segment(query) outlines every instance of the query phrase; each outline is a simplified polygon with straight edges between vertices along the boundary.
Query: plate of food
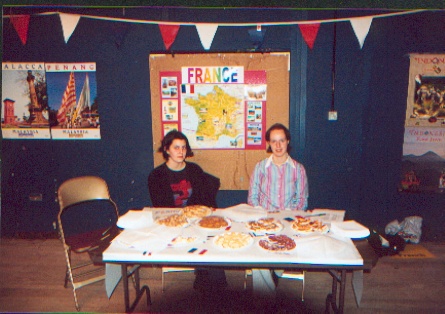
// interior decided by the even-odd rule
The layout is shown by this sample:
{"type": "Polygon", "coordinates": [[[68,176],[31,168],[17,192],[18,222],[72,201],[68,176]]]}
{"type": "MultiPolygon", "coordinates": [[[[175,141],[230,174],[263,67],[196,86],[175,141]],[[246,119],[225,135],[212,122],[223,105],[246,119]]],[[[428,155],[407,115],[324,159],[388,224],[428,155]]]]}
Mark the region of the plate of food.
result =
{"type": "Polygon", "coordinates": [[[311,220],[310,218],[306,218],[301,216],[296,216],[296,218],[292,223],[291,225],[293,230],[297,232],[299,234],[324,234],[328,232],[329,231],[329,227],[325,224],[322,222],[318,220],[311,220]]]}
{"type": "Polygon", "coordinates": [[[213,243],[217,248],[230,251],[244,249],[251,246],[254,241],[253,237],[246,233],[238,232],[227,232],[218,235],[213,238],[213,243]]]}
{"type": "Polygon", "coordinates": [[[190,205],[183,208],[183,213],[187,218],[191,219],[202,218],[211,215],[213,209],[210,207],[202,205],[190,205]]]}
{"type": "Polygon", "coordinates": [[[275,233],[280,231],[284,228],[280,221],[275,219],[276,218],[269,217],[271,218],[263,218],[256,220],[247,222],[246,224],[246,228],[251,231],[253,231],[256,235],[261,234],[266,234],[275,233]]]}
{"type": "Polygon", "coordinates": [[[162,225],[169,227],[181,227],[185,226],[189,223],[186,216],[183,214],[174,214],[172,215],[166,216],[162,218],[157,219],[156,222],[157,224],[162,225]]]}
{"type": "Polygon", "coordinates": [[[197,221],[196,224],[198,227],[209,230],[220,230],[228,228],[231,226],[231,221],[228,219],[224,217],[216,215],[209,215],[211,216],[206,216],[197,221]]]}
{"type": "Polygon", "coordinates": [[[283,234],[279,234],[281,235],[268,235],[263,237],[259,239],[258,244],[259,247],[264,250],[272,252],[288,252],[293,250],[296,248],[296,244],[294,240],[288,236],[283,234]]]}

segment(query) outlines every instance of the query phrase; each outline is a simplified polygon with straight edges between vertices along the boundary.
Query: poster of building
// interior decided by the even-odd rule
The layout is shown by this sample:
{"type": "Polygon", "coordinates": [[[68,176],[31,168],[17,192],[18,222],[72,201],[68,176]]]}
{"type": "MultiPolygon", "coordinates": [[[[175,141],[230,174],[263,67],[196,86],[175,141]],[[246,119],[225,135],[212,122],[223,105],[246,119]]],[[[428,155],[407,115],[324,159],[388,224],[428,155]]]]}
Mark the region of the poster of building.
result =
{"type": "Polygon", "coordinates": [[[100,139],[100,125],[99,106],[97,98],[96,67],[96,63],[45,63],[49,106],[53,111],[55,117],[54,122],[51,126],[52,139],[81,140],[95,140],[100,139]]]}
{"type": "Polygon", "coordinates": [[[177,128],[186,135],[193,149],[256,149],[260,150],[265,148],[265,142],[264,137],[267,87],[265,71],[244,71],[244,67],[217,66],[219,67],[182,67],[180,72],[160,72],[161,100],[161,117],[163,133],[167,130],[177,128]]]}
{"type": "Polygon", "coordinates": [[[443,191],[445,176],[445,54],[410,54],[410,66],[404,140],[403,150],[402,169],[401,189],[413,191],[443,191]]]}
{"type": "Polygon", "coordinates": [[[4,139],[51,139],[50,122],[47,98],[47,84],[45,74],[44,63],[32,63],[2,62],[2,100],[1,119],[2,135],[4,139]]]}

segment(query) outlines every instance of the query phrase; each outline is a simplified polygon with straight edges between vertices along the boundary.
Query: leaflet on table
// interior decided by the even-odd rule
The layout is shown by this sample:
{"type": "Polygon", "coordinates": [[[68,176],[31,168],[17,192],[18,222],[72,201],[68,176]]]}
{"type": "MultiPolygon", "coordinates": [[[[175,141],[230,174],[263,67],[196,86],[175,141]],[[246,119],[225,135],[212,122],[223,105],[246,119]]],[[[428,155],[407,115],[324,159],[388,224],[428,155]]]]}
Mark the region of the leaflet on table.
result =
{"type": "Polygon", "coordinates": [[[126,247],[132,248],[142,252],[147,251],[153,252],[157,252],[161,251],[166,248],[170,241],[173,236],[174,238],[174,233],[163,226],[159,226],[155,228],[128,229],[118,235],[113,241],[118,243],[126,247]]]}
{"type": "Polygon", "coordinates": [[[308,212],[303,216],[306,217],[319,217],[319,221],[320,220],[324,222],[343,221],[345,216],[345,210],[327,209],[313,209],[310,213],[308,212]]]}
{"type": "Polygon", "coordinates": [[[155,221],[171,215],[178,214],[182,214],[182,209],[180,208],[155,208],[145,207],[144,206],[143,211],[147,211],[152,213],[153,220],[155,221]]]}

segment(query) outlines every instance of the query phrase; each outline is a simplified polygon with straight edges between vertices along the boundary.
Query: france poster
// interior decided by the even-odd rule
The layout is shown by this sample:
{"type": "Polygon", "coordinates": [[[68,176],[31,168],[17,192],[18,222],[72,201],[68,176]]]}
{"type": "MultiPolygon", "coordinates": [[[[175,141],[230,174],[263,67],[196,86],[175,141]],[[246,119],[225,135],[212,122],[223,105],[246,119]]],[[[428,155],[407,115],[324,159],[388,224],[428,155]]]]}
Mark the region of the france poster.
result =
{"type": "Polygon", "coordinates": [[[188,137],[191,147],[195,149],[230,149],[261,150],[265,148],[265,141],[264,136],[267,93],[267,79],[265,71],[246,71],[243,66],[190,67],[181,67],[181,72],[177,73],[171,72],[161,72],[162,90],[162,119],[164,126],[174,123],[188,137]],[[172,92],[171,86],[175,87],[172,92]]]}
{"type": "Polygon", "coordinates": [[[8,62],[2,62],[2,98],[1,121],[2,135],[3,139],[51,139],[50,128],[49,108],[47,98],[47,84],[45,74],[44,63],[8,62]]]}
{"type": "Polygon", "coordinates": [[[401,189],[411,191],[445,191],[445,54],[410,54],[410,62],[409,79],[403,150],[401,189]]]}
{"type": "Polygon", "coordinates": [[[100,133],[100,121],[97,96],[96,71],[96,64],[92,62],[88,63],[45,63],[49,107],[53,108],[54,122],[51,126],[52,139],[69,140],[97,140],[101,138],[100,133]]]}

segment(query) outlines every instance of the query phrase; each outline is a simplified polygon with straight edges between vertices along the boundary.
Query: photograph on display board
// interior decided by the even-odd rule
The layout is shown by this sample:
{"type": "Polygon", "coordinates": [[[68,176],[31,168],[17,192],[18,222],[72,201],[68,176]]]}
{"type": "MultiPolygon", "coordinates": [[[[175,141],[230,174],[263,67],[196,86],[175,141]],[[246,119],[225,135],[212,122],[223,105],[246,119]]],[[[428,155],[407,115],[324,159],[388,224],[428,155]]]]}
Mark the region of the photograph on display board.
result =
{"type": "Polygon", "coordinates": [[[260,123],[248,123],[247,126],[247,143],[250,145],[260,145],[263,143],[262,132],[262,124],[260,123]]]}
{"type": "Polygon", "coordinates": [[[51,127],[52,139],[100,139],[100,126],[99,105],[97,97],[96,70],[96,63],[45,63],[48,88],[48,100],[50,107],[56,109],[56,122],[51,127]]]}
{"type": "Polygon", "coordinates": [[[176,99],[163,99],[162,102],[162,121],[166,122],[167,121],[178,121],[178,113],[179,115],[178,106],[178,100],[176,99]]]}
{"type": "Polygon", "coordinates": [[[177,77],[161,77],[161,82],[162,98],[177,98],[178,94],[178,86],[177,77]]]}
{"type": "Polygon", "coordinates": [[[428,119],[430,123],[439,120],[445,127],[445,76],[437,77],[428,77],[419,75],[416,77],[415,88],[415,94],[413,108],[413,113],[412,117],[416,118],[417,117],[421,119],[428,119]]]}
{"type": "Polygon", "coordinates": [[[48,106],[47,87],[44,65],[43,63],[20,63],[4,62],[2,65],[2,106],[1,118],[2,136],[5,139],[50,139],[50,111],[48,106]]]}
{"type": "Polygon", "coordinates": [[[258,100],[265,101],[266,99],[267,93],[266,95],[267,85],[263,84],[260,85],[247,85],[246,88],[246,99],[249,100],[258,100]]]}
{"type": "Polygon", "coordinates": [[[175,130],[179,130],[178,124],[176,123],[172,123],[168,124],[167,123],[163,124],[163,137],[169,132],[175,130]]]}

